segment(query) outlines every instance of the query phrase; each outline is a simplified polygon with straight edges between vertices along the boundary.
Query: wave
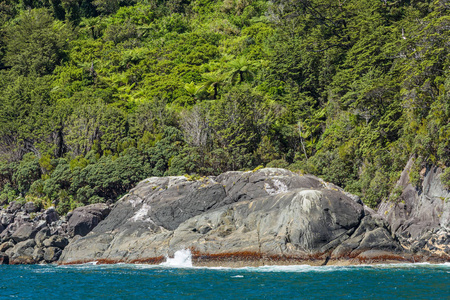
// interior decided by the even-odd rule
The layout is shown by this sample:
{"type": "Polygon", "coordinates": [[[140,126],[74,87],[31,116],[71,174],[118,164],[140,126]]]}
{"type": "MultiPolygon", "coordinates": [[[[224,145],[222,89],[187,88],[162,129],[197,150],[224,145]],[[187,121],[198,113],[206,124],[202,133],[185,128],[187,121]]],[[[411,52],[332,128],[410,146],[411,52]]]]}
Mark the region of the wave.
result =
{"type": "Polygon", "coordinates": [[[192,260],[192,255],[191,251],[187,249],[183,249],[183,250],[176,251],[174,254],[174,258],[169,258],[171,257],[166,256],[166,262],[160,264],[160,266],[170,267],[181,268],[191,268],[193,267],[192,260]]]}
{"type": "Polygon", "coordinates": [[[450,269],[450,263],[437,264],[421,263],[403,263],[401,264],[386,264],[364,265],[340,266],[320,266],[298,265],[293,265],[281,266],[277,265],[256,267],[247,267],[235,269],[236,270],[255,272],[320,272],[335,272],[357,270],[382,270],[405,269],[423,269],[427,268],[434,269],[436,268],[443,269],[441,268],[450,269]]]}

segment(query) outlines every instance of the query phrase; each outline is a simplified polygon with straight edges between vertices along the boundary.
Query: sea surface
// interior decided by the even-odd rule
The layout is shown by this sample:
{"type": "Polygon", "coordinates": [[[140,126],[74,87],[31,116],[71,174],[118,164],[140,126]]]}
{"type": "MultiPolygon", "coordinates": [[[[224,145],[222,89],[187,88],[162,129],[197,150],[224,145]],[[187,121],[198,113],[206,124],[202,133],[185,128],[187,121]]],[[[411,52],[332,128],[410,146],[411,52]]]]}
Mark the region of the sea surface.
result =
{"type": "Polygon", "coordinates": [[[98,265],[94,263],[74,266],[24,265],[17,266],[0,265],[0,299],[185,299],[368,299],[450,299],[450,264],[406,264],[341,267],[329,266],[318,267],[302,266],[280,266],[252,267],[235,269],[227,268],[197,268],[192,266],[189,252],[177,252],[175,257],[158,266],[121,264],[115,265],[98,265]]]}

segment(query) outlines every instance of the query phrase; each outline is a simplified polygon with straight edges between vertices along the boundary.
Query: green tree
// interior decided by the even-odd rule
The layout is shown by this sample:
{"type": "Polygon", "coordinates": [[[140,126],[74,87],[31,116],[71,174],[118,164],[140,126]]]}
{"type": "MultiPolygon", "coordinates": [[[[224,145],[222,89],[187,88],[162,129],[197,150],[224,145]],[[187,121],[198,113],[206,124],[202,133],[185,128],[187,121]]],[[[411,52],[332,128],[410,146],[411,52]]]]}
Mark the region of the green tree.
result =
{"type": "Polygon", "coordinates": [[[230,170],[238,170],[244,168],[250,168],[255,162],[255,158],[253,155],[262,136],[262,134],[267,128],[266,120],[262,117],[267,113],[267,109],[261,95],[253,91],[247,84],[241,87],[236,87],[222,97],[214,106],[211,113],[211,126],[213,133],[214,148],[213,153],[216,161],[214,168],[219,171],[230,170]]]}
{"type": "Polygon", "coordinates": [[[33,182],[39,179],[41,175],[41,172],[38,158],[32,153],[27,153],[23,158],[19,164],[16,171],[13,176],[13,181],[17,187],[18,191],[24,194],[28,191],[33,182]]]}
{"type": "Polygon", "coordinates": [[[244,56],[242,56],[229,62],[226,67],[229,71],[229,78],[232,83],[240,83],[253,78],[255,74],[254,71],[258,65],[254,62],[249,60],[244,56]]]}
{"type": "Polygon", "coordinates": [[[219,94],[219,87],[225,83],[227,76],[227,74],[222,72],[218,70],[218,71],[211,72],[205,73],[201,75],[202,77],[205,81],[203,84],[203,86],[207,91],[211,91],[212,89],[213,99],[216,100],[219,94]]]}
{"type": "Polygon", "coordinates": [[[23,12],[18,19],[17,25],[8,28],[6,37],[7,45],[7,52],[3,60],[6,66],[11,67],[14,72],[21,75],[27,75],[31,73],[39,75],[51,74],[55,67],[61,63],[65,55],[65,50],[71,37],[71,30],[66,24],[55,22],[53,18],[46,9],[36,9],[29,11],[23,12]]]}

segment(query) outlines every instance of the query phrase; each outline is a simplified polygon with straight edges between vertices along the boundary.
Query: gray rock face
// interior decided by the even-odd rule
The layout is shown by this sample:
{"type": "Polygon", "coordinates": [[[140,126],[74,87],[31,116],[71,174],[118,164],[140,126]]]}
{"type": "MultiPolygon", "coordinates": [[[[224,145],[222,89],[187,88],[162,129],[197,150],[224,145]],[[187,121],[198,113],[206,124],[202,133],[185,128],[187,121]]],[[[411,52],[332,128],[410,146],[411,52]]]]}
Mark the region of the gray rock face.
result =
{"type": "Polygon", "coordinates": [[[12,201],[8,207],[6,211],[8,213],[13,214],[17,212],[22,208],[22,204],[18,203],[20,202],[12,201]]]}
{"type": "Polygon", "coordinates": [[[5,265],[9,264],[9,257],[6,255],[2,253],[0,253],[0,265],[5,265]]]}
{"type": "Polygon", "coordinates": [[[403,245],[414,252],[422,252],[426,254],[434,254],[450,260],[450,246],[445,242],[449,240],[450,232],[450,191],[444,187],[440,179],[442,171],[439,167],[434,166],[430,166],[423,170],[422,169],[423,179],[420,189],[416,189],[409,181],[409,175],[414,161],[411,157],[401,176],[396,186],[402,190],[401,196],[395,200],[387,200],[381,203],[378,211],[391,225],[392,231],[403,245]]]}
{"type": "Polygon", "coordinates": [[[60,256],[62,251],[60,248],[54,247],[48,247],[50,248],[46,248],[44,252],[44,256],[43,257],[46,262],[50,263],[58,260],[60,256]]]}
{"type": "Polygon", "coordinates": [[[33,224],[29,223],[28,223],[21,226],[16,230],[14,232],[11,237],[16,243],[24,241],[30,239],[30,238],[33,239],[36,233],[36,231],[33,227],[33,224]]]}
{"type": "Polygon", "coordinates": [[[9,240],[11,235],[11,233],[8,229],[8,228],[10,226],[6,227],[7,228],[3,230],[0,234],[0,242],[5,242],[9,240]]]}
{"type": "Polygon", "coordinates": [[[219,176],[190,181],[184,177],[149,178],[140,183],[118,202],[107,218],[101,222],[90,234],[72,241],[63,251],[60,262],[67,263],[101,259],[130,262],[172,255],[175,251],[190,248],[197,256],[238,255],[245,253],[258,257],[291,257],[302,258],[334,255],[334,258],[356,257],[368,249],[377,249],[381,251],[398,251],[402,248],[391,236],[387,223],[373,211],[366,209],[356,197],[351,197],[335,186],[329,185],[314,176],[301,176],[282,169],[262,169],[255,172],[228,172],[219,176]]]}
{"type": "Polygon", "coordinates": [[[10,262],[12,261],[13,263],[20,264],[26,264],[35,263],[33,258],[34,246],[36,245],[33,239],[28,239],[30,240],[23,241],[16,244],[13,248],[9,249],[8,249],[6,253],[10,253],[10,262]]]}
{"type": "Polygon", "coordinates": [[[70,236],[81,235],[79,236],[84,236],[92,230],[102,220],[109,214],[110,210],[109,206],[105,204],[93,204],[87,206],[75,209],[71,215],[68,224],[68,231],[70,236]]]}
{"type": "Polygon", "coordinates": [[[54,207],[51,207],[44,211],[44,212],[41,217],[41,219],[46,221],[48,225],[49,224],[50,224],[57,221],[59,218],[59,217],[54,207]]]}
{"type": "Polygon", "coordinates": [[[13,243],[10,241],[6,242],[5,242],[0,245],[0,252],[5,252],[9,249],[13,247],[14,247],[14,243],[13,243]]]}
{"type": "Polygon", "coordinates": [[[0,222],[3,226],[7,227],[8,225],[14,221],[14,215],[9,213],[3,212],[1,212],[0,215],[0,222]]]}
{"type": "Polygon", "coordinates": [[[44,250],[41,248],[36,248],[38,247],[34,248],[33,254],[32,256],[34,261],[36,262],[40,262],[44,260],[44,250]]]}
{"type": "Polygon", "coordinates": [[[35,234],[45,226],[45,221],[44,223],[40,222],[37,223],[26,223],[22,225],[16,230],[15,230],[11,236],[12,239],[17,243],[25,240],[32,239],[37,235],[35,234]]]}
{"type": "Polygon", "coordinates": [[[48,238],[50,235],[50,229],[47,227],[45,227],[38,232],[35,237],[35,241],[38,247],[42,247],[43,245],[44,240],[48,238]]]}
{"type": "Polygon", "coordinates": [[[58,236],[54,235],[56,236],[51,236],[51,237],[43,241],[43,245],[46,247],[55,247],[63,249],[69,242],[66,238],[59,236],[58,236]]]}

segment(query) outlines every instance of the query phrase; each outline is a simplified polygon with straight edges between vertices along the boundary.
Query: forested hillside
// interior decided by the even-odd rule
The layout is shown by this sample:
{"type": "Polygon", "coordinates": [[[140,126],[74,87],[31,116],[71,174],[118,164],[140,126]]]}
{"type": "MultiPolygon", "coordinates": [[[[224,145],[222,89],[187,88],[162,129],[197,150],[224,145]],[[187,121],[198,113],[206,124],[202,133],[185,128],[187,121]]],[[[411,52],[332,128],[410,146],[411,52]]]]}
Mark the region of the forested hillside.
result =
{"type": "MultiPolygon", "coordinates": [[[[367,205],[376,206],[383,198],[400,194],[393,187],[408,159],[413,156],[417,157],[411,176],[417,184],[421,180],[420,171],[427,164],[450,166],[450,1],[326,0],[142,0],[0,0],[0,205],[15,200],[36,202],[44,207],[54,205],[61,214],[84,204],[116,200],[138,181],[150,176],[181,175],[198,176],[211,175],[230,170],[251,170],[259,166],[283,167],[320,176],[360,196],[367,205]]],[[[448,167],[444,174],[449,185],[450,172],[448,167]]]]}

